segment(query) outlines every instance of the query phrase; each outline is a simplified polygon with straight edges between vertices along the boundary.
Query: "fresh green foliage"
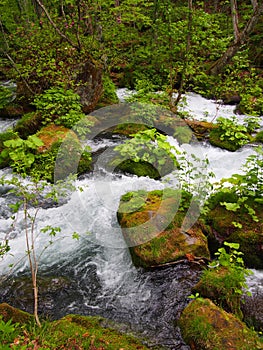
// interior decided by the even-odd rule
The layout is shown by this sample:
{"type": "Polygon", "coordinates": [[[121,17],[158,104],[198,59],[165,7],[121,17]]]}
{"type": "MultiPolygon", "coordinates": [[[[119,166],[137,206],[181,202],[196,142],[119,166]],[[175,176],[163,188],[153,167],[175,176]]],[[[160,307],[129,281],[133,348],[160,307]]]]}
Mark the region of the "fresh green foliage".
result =
{"type": "Polygon", "coordinates": [[[132,139],[126,141],[122,144],[115,147],[114,150],[120,153],[124,160],[129,159],[133,160],[135,162],[141,162],[139,161],[147,162],[158,168],[165,165],[167,161],[167,159],[173,162],[174,166],[178,165],[177,156],[181,152],[173,146],[167,141],[167,137],[160,133],[155,129],[150,129],[143,131],[134,134],[132,139]]]}
{"type": "MultiPolygon", "coordinates": [[[[0,334],[1,344],[12,343],[19,332],[18,328],[19,324],[17,323],[13,323],[11,319],[9,321],[5,322],[3,320],[1,315],[0,317],[0,334]]],[[[6,348],[7,350],[7,347],[6,348]]]]}
{"type": "Polygon", "coordinates": [[[11,90],[3,86],[0,86],[0,109],[3,108],[10,103],[11,99],[12,99],[13,93],[11,90]]]}
{"type": "Polygon", "coordinates": [[[31,135],[25,140],[19,138],[8,140],[4,142],[5,149],[2,151],[1,156],[2,158],[10,157],[11,161],[11,166],[15,171],[25,175],[27,174],[29,168],[31,167],[35,160],[36,149],[44,144],[36,135],[31,135]]]}
{"type": "Polygon", "coordinates": [[[218,129],[220,130],[220,140],[224,141],[228,141],[235,144],[235,145],[240,147],[249,142],[248,129],[245,125],[239,124],[236,117],[228,118],[219,117],[217,120],[218,129]]]}
{"type": "MultiPolygon", "coordinates": [[[[196,288],[203,295],[201,296],[209,297],[231,312],[235,313],[238,317],[242,318],[242,314],[240,309],[241,297],[243,293],[247,290],[246,277],[252,273],[251,271],[245,268],[243,259],[242,257],[243,253],[239,251],[239,243],[232,243],[224,242],[224,246],[218,249],[214,256],[218,257],[208,266],[209,268],[203,272],[200,282],[196,288]]],[[[247,295],[251,295],[248,291],[247,295]]]]}
{"type": "Polygon", "coordinates": [[[218,249],[218,252],[214,255],[218,256],[217,261],[212,263],[210,266],[213,267],[218,265],[218,264],[224,267],[233,267],[237,269],[241,269],[241,271],[244,267],[244,263],[242,257],[243,253],[237,250],[239,249],[239,243],[234,243],[224,242],[224,247],[218,249]],[[229,252],[226,251],[225,247],[229,248],[229,252]]]}
{"type": "Polygon", "coordinates": [[[80,96],[69,89],[66,90],[60,87],[54,87],[47,90],[42,94],[34,99],[34,104],[37,109],[37,111],[41,113],[43,120],[43,124],[47,124],[53,121],[58,125],[64,125],[65,127],[72,128],[79,120],[85,116],[82,112],[82,108],[80,102],[80,96]]]}
{"type": "Polygon", "coordinates": [[[263,204],[262,192],[263,194],[263,151],[261,147],[258,147],[255,154],[250,155],[247,159],[242,169],[243,174],[233,174],[231,178],[221,180],[221,186],[218,190],[222,191],[226,193],[233,193],[239,197],[233,202],[226,202],[226,201],[219,203],[224,206],[228,210],[236,212],[244,208],[254,221],[258,221],[256,213],[254,209],[251,205],[251,203],[255,203],[263,204]]]}

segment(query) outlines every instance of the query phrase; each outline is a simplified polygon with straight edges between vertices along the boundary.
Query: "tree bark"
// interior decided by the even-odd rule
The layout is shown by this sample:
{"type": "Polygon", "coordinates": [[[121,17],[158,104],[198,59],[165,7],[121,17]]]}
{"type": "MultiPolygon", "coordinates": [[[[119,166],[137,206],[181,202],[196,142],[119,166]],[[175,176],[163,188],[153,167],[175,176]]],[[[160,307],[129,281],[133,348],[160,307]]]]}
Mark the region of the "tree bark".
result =
{"type": "Polygon", "coordinates": [[[238,17],[237,0],[230,0],[231,8],[231,12],[233,28],[234,35],[235,41],[237,41],[239,36],[239,28],[238,17]]]}
{"type": "Polygon", "coordinates": [[[223,55],[209,68],[208,73],[212,74],[213,75],[217,75],[221,73],[226,65],[229,64],[232,59],[240,49],[242,45],[243,45],[248,41],[249,37],[249,36],[254,29],[260,18],[263,13],[263,3],[260,5],[253,3],[256,5],[251,17],[248,21],[243,30],[239,34],[237,38],[232,41],[227,49],[223,55]]]}

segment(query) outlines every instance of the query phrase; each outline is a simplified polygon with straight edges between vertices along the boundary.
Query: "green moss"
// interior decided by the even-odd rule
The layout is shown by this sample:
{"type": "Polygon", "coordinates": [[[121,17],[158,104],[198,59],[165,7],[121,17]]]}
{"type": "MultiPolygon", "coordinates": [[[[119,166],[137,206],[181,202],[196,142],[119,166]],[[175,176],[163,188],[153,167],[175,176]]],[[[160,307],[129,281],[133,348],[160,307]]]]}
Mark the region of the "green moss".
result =
{"type": "Polygon", "coordinates": [[[206,239],[202,232],[198,223],[186,232],[182,232],[181,228],[185,215],[191,201],[191,195],[178,190],[170,189],[166,189],[163,191],[158,190],[145,193],[145,191],[139,193],[133,192],[127,193],[121,200],[117,214],[118,220],[122,228],[124,237],[130,249],[133,262],[136,266],[141,266],[146,267],[168,263],[186,257],[187,253],[196,256],[203,256],[209,259],[209,253],[206,239]]]}
{"type": "Polygon", "coordinates": [[[0,315],[1,315],[4,322],[8,322],[11,318],[14,323],[18,323],[23,324],[29,323],[34,321],[34,316],[28,313],[13,307],[6,303],[2,303],[1,305],[0,303],[0,315]]]}
{"type": "Polygon", "coordinates": [[[257,133],[255,137],[255,141],[258,142],[263,143],[263,131],[261,131],[257,133]]]}
{"type": "Polygon", "coordinates": [[[101,96],[96,106],[97,109],[100,108],[107,106],[107,105],[116,104],[119,102],[118,97],[116,93],[116,88],[110,77],[108,75],[104,75],[102,79],[103,87],[103,91],[101,96]]]}
{"type": "Polygon", "coordinates": [[[246,325],[233,315],[226,312],[212,303],[209,299],[197,298],[188,305],[183,312],[179,320],[179,324],[184,339],[191,348],[197,350],[230,350],[234,349],[245,350],[256,350],[262,349],[263,343],[254,331],[250,330],[246,325]]]}
{"type": "MultiPolygon", "coordinates": [[[[7,304],[0,304],[0,312],[4,317],[6,323],[11,317],[14,322],[20,323],[23,327],[16,329],[16,346],[23,348],[30,349],[36,346],[42,349],[94,349],[114,350],[118,349],[133,350],[145,350],[149,349],[133,336],[124,334],[111,327],[106,326],[107,320],[100,317],[96,317],[73,315],[69,315],[57,321],[52,322],[46,321],[42,321],[42,328],[35,327],[32,323],[33,316],[12,307],[7,304]]],[[[9,345],[9,341],[2,339],[2,346],[9,345]]]]}
{"type": "Polygon", "coordinates": [[[242,251],[244,255],[243,258],[246,266],[253,268],[259,269],[263,269],[263,253],[262,249],[263,245],[263,225],[261,220],[261,223],[251,222],[250,228],[244,227],[243,229],[239,229],[232,233],[226,241],[231,242],[240,243],[240,251],[242,251]]]}
{"type": "Polygon", "coordinates": [[[143,124],[131,123],[121,123],[123,124],[118,124],[112,131],[113,134],[118,134],[128,136],[130,136],[137,133],[141,131],[144,131],[150,128],[143,124]]]}
{"type": "Polygon", "coordinates": [[[194,292],[197,292],[201,295],[210,299],[225,310],[234,314],[239,318],[242,319],[243,316],[241,310],[241,295],[235,291],[242,289],[241,283],[244,283],[245,281],[239,271],[230,267],[221,267],[213,269],[208,269],[204,271],[200,280],[196,286],[193,289],[194,292]]]}
{"type": "Polygon", "coordinates": [[[214,128],[216,129],[211,130],[209,134],[209,141],[211,144],[211,145],[225,149],[233,152],[239,149],[241,146],[238,145],[233,142],[226,140],[221,140],[220,138],[223,134],[218,128],[214,128]]]}
{"type": "Polygon", "coordinates": [[[263,205],[257,202],[252,198],[247,198],[246,205],[254,209],[257,221],[253,220],[245,205],[240,205],[239,209],[235,211],[227,210],[225,206],[220,205],[220,202],[237,203],[238,196],[234,193],[221,191],[209,198],[208,206],[211,210],[206,215],[203,219],[204,222],[203,231],[206,231],[209,238],[209,242],[215,247],[217,239],[226,240],[226,241],[240,244],[240,249],[244,254],[243,258],[246,265],[250,268],[263,268],[263,256],[262,252],[263,238],[263,205]],[[240,227],[235,227],[235,222],[241,225],[240,227]]]}
{"type": "Polygon", "coordinates": [[[135,162],[135,161],[129,159],[123,161],[119,164],[116,167],[114,171],[116,172],[120,172],[137,175],[138,176],[142,176],[146,177],[147,176],[154,179],[160,179],[160,174],[158,170],[151,164],[144,161],[135,162]]]}

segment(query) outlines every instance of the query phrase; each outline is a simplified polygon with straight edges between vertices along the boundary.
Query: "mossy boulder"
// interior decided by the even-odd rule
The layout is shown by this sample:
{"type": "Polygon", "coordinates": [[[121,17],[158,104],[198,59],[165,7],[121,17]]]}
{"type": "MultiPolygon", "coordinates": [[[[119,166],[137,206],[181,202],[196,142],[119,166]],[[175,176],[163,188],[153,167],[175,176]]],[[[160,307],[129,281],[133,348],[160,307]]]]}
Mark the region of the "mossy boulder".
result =
{"type": "Polygon", "coordinates": [[[150,128],[143,124],[131,123],[122,123],[120,124],[119,124],[113,128],[112,129],[112,134],[116,134],[123,135],[128,137],[138,132],[146,130],[150,128]]]}
{"type": "Polygon", "coordinates": [[[255,211],[256,221],[249,213],[247,207],[242,205],[235,211],[226,209],[226,207],[220,204],[224,202],[236,204],[239,197],[234,193],[219,192],[209,199],[210,209],[205,218],[205,224],[204,231],[209,232],[210,237],[208,237],[209,241],[213,242],[215,238],[218,242],[226,241],[240,244],[240,251],[244,253],[243,259],[247,267],[262,269],[263,267],[263,205],[259,203],[255,202],[253,198],[247,199],[246,204],[255,211]]]}
{"type": "MultiPolygon", "coordinates": [[[[109,326],[109,321],[101,317],[72,315],[68,315],[59,320],[53,321],[43,321],[43,328],[33,327],[34,318],[32,314],[28,314],[5,303],[0,305],[0,316],[3,315],[3,321],[7,322],[12,319],[14,326],[8,337],[1,338],[1,346],[6,349],[15,345],[15,348],[31,349],[34,348],[62,349],[77,349],[108,350],[116,349],[135,350],[145,350],[149,348],[144,345],[134,336],[123,333],[117,329],[119,326],[109,326]]],[[[0,330],[0,338],[1,336],[1,328],[0,330]]],[[[4,337],[7,334],[3,333],[4,337]]]]}
{"type": "Polygon", "coordinates": [[[71,130],[62,126],[58,126],[54,124],[47,125],[49,126],[43,127],[36,135],[42,140],[43,145],[39,147],[35,162],[31,171],[32,173],[41,175],[40,177],[53,182],[54,180],[63,180],[69,175],[82,174],[91,171],[91,153],[87,150],[83,150],[82,146],[76,134],[71,130]]]}
{"type": "Polygon", "coordinates": [[[103,86],[102,75],[103,69],[101,65],[95,60],[90,56],[86,59],[87,60],[72,66],[72,80],[74,83],[75,87],[74,91],[80,96],[80,101],[83,107],[83,113],[89,113],[94,110],[97,104],[103,93],[103,86]]]}
{"type": "Polygon", "coordinates": [[[221,138],[222,134],[221,130],[219,128],[215,128],[209,132],[209,141],[211,145],[234,152],[240,148],[241,146],[231,141],[226,139],[222,140],[221,138]]]}
{"type": "Polygon", "coordinates": [[[137,349],[144,350],[149,349],[133,336],[124,334],[113,328],[108,328],[106,324],[107,323],[105,319],[101,317],[72,315],[67,315],[67,316],[51,324],[50,334],[52,330],[52,344],[59,345],[62,347],[63,343],[67,349],[71,348],[70,345],[74,346],[74,349],[92,349],[96,350],[103,349],[107,350],[116,349],[135,350],[137,349]]]}
{"type": "Polygon", "coordinates": [[[1,303],[0,306],[0,316],[2,316],[3,321],[6,322],[8,322],[11,318],[14,323],[26,324],[25,323],[33,322],[34,320],[34,316],[29,313],[23,311],[14,307],[13,307],[6,303],[1,303]]]}
{"type": "Polygon", "coordinates": [[[193,293],[199,293],[203,297],[208,298],[214,302],[219,305],[225,310],[234,314],[239,318],[242,319],[243,317],[241,310],[241,295],[237,291],[241,290],[242,286],[240,285],[241,279],[243,283],[245,282],[242,277],[239,271],[230,267],[224,267],[220,266],[216,268],[211,268],[204,271],[200,280],[193,288],[193,293]]]}
{"type": "Polygon", "coordinates": [[[209,253],[207,245],[207,240],[202,231],[198,222],[194,224],[187,230],[182,229],[183,224],[187,210],[191,201],[191,195],[186,192],[182,194],[179,190],[165,189],[148,192],[144,191],[130,192],[122,196],[117,215],[126,242],[130,249],[131,255],[135,266],[151,267],[169,263],[185,258],[189,255],[196,257],[202,257],[209,258],[209,253]]]}
{"type": "Polygon", "coordinates": [[[197,299],[189,303],[182,313],[178,323],[181,329],[182,335],[186,343],[194,350],[231,350],[235,349],[242,350],[255,350],[263,349],[263,343],[256,333],[248,328],[245,324],[232,314],[225,311],[217,306],[210,299],[197,298],[197,299]]]}
{"type": "MultiPolygon", "coordinates": [[[[115,167],[114,172],[119,172],[137,175],[138,177],[142,176],[151,178],[155,179],[159,179],[162,177],[161,176],[158,170],[150,163],[144,161],[140,161],[136,162],[130,159],[122,161],[117,159],[114,160],[118,165],[115,167]]],[[[167,172],[169,172],[173,169],[169,169],[171,170],[167,172]]]]}

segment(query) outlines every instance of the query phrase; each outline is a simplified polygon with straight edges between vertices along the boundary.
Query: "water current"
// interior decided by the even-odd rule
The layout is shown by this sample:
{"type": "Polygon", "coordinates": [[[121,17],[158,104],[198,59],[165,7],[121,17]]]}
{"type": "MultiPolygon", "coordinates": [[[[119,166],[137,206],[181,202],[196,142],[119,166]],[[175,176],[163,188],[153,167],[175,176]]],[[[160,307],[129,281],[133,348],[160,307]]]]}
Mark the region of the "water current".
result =
{"type": "MultiPolygon", "coordinates": [[[[180,313],[189,301],[188,297],[191,293],[191,287],[197,282],[201,272],[199,267],[188,262],[164,268],[147,271],[133,267],[128,249],[125,244],[116,217],[116,213],[121,195],[128,191],[161,189],[169,185],[169,181],[157,180],[141,177],[113,174],[101,169],[97,169],[93,173],[76,180],[77,189],[63,202],[58,205],[47,203],[39,210],[37,218],[37,232],[47,225],[58,226],[62,229],[58,239],[44,251],[41,257],[39,276],[44,281],[48,281],[49,287],[43,282],[43,291],[40,286],[40,312],[58,318],[70,313],[104,316],[121,324],[120,329],[138,334],[147,339],[146,344],[160,348],[189,350],[189,348],[183,341],[176,323],[180,313]],[[81,237],[74,241],[71,236],[75,230],[81,237]]],[[[0,288],[1,300],[31,311],[28,301],[28,294],[26,290],[27,280],[23,277],[28,275],[28,264],[25,255],[25,230],[21,214],[10,236],[11,254],[7,255],[0,263],[1,274],[9,276],[4,285],[0,288]],[[11,273],[9,264],[15,265],[11,273]]],[[[241,166],[253,151],[253,147],[245,147],[234,153],[219,149],[201,142],[197,144],[184,146],[188,153],[201,154],[209,159],[209,167],[215,174],[215,181],[240,171],[241,166]]],[[[233,116],[233,106],[220,106],[213,101],[204,99],[198,95],[190,94],[187,98],[187,108],[200,119],[205,117],[211,120],[218,115],[233,116]]],[[[4,237],[10,230],[11,220],[8,204],[15,199],[7,193],[8,188],[2,188],[0,200],[0,218],[1,236],[4,237]]],[[[248,282],[252,292],[260,288],[263,294],[263,271],[254,271],[254,275],[249,278],[248,282]]],[[[120,142],[119,138],[91,142],[90,146],[96,151],[120,142]]],[[[46,245],[47,237],[42,234],[37,237],[36,243],[37,251],[41,252],[46,245]]],[[[12,125],[13,121],[0,121],[2,131],[12,125]]],[[[11,177],[11,169],[2,169],[1,173],[11,177]]],[[[169,143],[177,145],[177,141],[170,136],[169,143]]],[[[125,91],[119,90],[119,97],[122,101],[125,91]]]]}

